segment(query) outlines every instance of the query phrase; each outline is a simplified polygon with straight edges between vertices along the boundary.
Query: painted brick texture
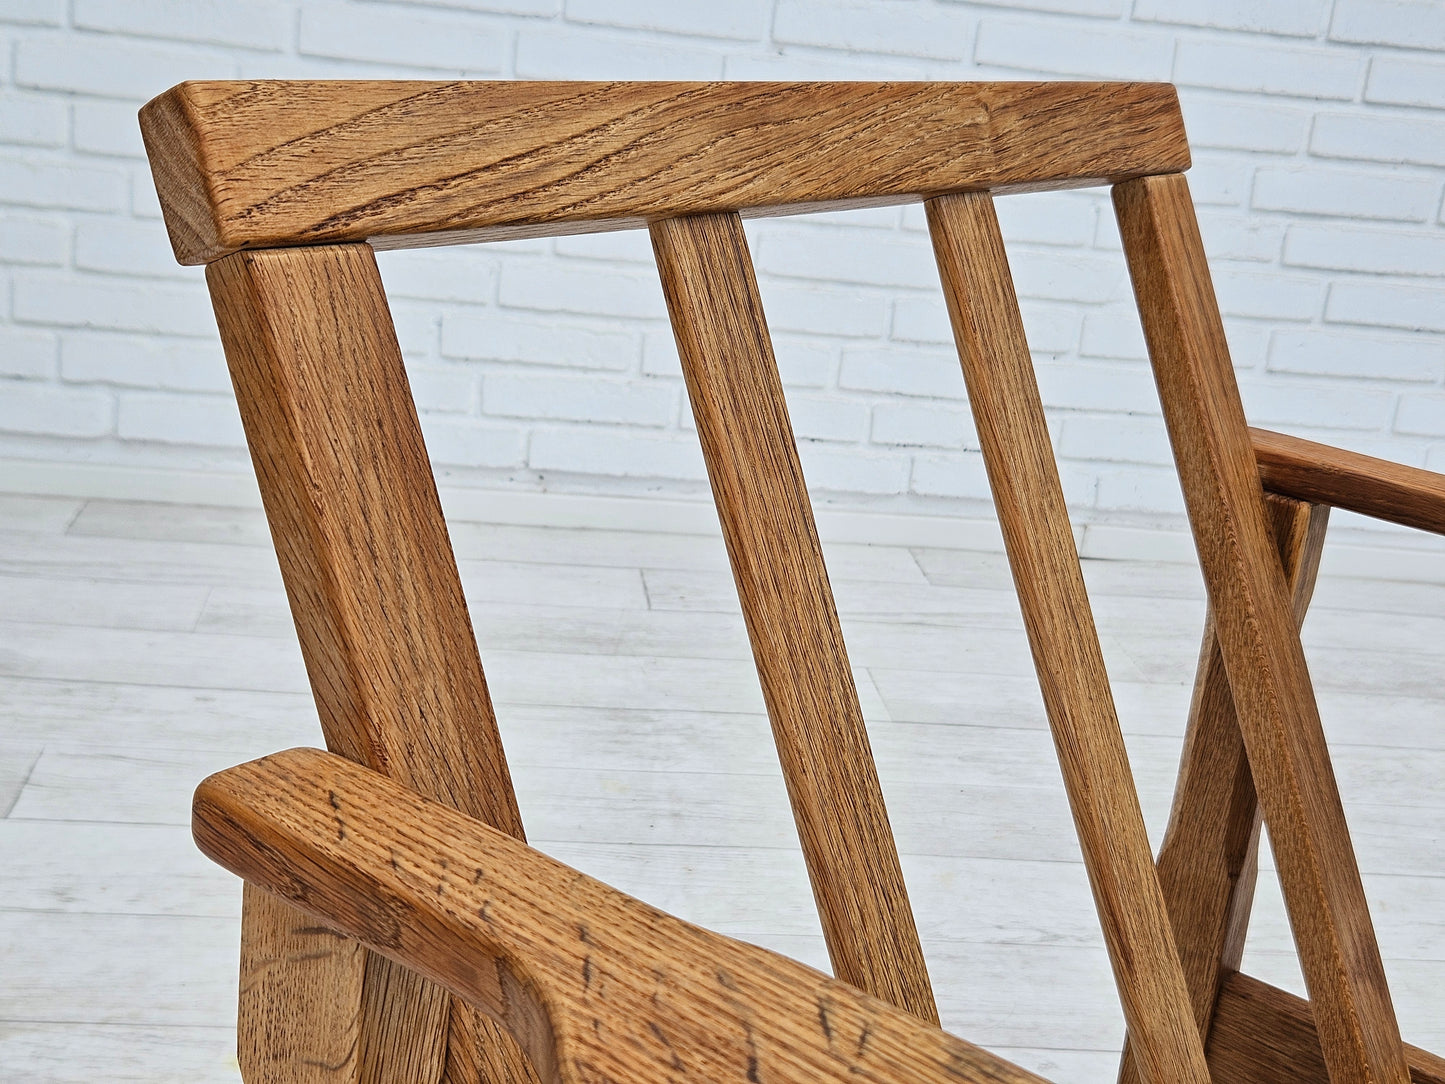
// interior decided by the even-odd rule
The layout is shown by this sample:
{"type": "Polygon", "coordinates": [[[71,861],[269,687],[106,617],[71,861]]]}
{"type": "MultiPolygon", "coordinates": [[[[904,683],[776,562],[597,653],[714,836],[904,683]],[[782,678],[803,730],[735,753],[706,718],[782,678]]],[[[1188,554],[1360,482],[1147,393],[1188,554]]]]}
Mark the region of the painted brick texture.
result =
{"type": "MultiPolygon", "coordinates": [[[[176,267],[169,252],[134,119],[140,103],[181,79],[226,77],[947,79],[1132,78],[1175,81],[1196,152],[1190,179],[1251,420],[1417,464],[1445,467],[1445,11],[1436,0],[442,0],[16,0],[0,4],[0,451],[0,458],[244,471],[239,427],[199,270],[176,267]]],[[[706,481],[646,235],[626,233],[380,256],[431,454],[453,485],[630,493],[649,489],[701,495],[706,481]]],[[[919,207],[753,222],[748,231],[809,483],[820,499],[896,511],[973,513],[988,491],[919,207]]],[[[1106,192],[1004,197],[998,207],[1067,495],[1081,523],[1126,523],[1179,514],[1181,505],[1106,192]]]]}

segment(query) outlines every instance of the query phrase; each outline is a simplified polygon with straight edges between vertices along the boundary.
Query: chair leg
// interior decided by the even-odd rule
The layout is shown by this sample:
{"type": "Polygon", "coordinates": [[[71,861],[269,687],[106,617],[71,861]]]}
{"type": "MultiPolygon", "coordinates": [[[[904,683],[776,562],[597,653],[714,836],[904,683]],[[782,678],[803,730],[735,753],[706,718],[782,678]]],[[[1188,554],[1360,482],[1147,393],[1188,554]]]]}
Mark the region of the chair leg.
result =
{"type": "MultiPolygon", "coordinates": [[[[1157,868],[1201,1037],[1207,1042],[1223,978],[1239,968],[1254,891],[1261,819],[1252,777],[1211,615],[1207,620],[1174,802],[1157,868]]],[[[1298,623],[1302,621],[1315,583],[1330,508],[1270,495],[1267,501],[1298,623]]],[[[1119,1076],[1119,1084],[1139,1084],[1130,1044],[1127,1038],[1119,1076]]]]}
{"type": "Polygon", "coordinates": [[[243,1078],[249,1082],[293,1081],[297,1084],[351,1084],[359,1078],[361,1011],[367,951],[360,943],[322,925],[284,901],[249,883],[244,886],[237,1051],[243,1078]]]}

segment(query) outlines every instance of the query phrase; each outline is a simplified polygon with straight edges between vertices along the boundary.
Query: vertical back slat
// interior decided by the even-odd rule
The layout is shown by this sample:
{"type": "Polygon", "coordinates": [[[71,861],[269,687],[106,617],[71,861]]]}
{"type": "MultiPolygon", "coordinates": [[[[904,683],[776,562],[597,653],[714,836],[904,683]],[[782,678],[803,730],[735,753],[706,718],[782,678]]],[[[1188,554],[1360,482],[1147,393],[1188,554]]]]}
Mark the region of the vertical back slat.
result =
{"type": "Polygon", "coordinates": [[[1176,173],[1116,185],[1114,203],[1202,568],[1237,715],[1271,839],[1327,1064],[1333,1084],[1403,1084],[1408,1078],[1397,1024],[1300,643],[1281,563],[1266,520],[1263,493],[1187,183],[1176,173]]]}
{"type": "MultiPolygon", "coordinates": [[[[437,495],[373,253],[365,244],[235,253],[209,265],[206,275],[326,742],[334,750],[520,838],[522,827],[437,495]]],[[[241,1053],[248,1081],[437,1081],[445,1071],[450,1031],[485,1032],[495,1080],[526,1081],[529,1072],[510,1038],[472,1010],[384,958],[339,950],[317,954],[315,924],[250,892],[244,933],[241,1053]],[[352,1048],[336,1060],[334,1035],[353,1035],[352,1048]],[[295,1029],[278,1049],[260,1033],[295,1029]]],[[[475,1067],[457,1067],[458,1079],[475,1078],[475,1067]]]]}
{"type": "Polygon", "coordinates": [[[827,944],[837,976],[933,1022],[937,1014],[864,726],[742,226],[736,213],[667,219],[651,225],[652,239],[708,471],[827,944]]]}
{"type": "MultiPolygon", "coordinates": [[[[1240,966],[1256,879],[1260,823],[1259,806],[1217,638],[1214,613],[1208,614],[1173,807],[1156,866],[1206,1053],[1215,1008],[1224,976],[1240,966]]],[[[1329,515],[1329,507],[1270,495],[1267,501],[1274,535],[1290,590],[1296,624],[1302,623],[1316,579],[1329,515]]],[[[1119,1076],[1120,1084],[1136,1084],[1139,1078],[1127,1039],[1119,1076]]]]}
{"type": "Polygon", "coordinates": [[[983,192],[940,197],[927,202],[927,215],[980,442],[1069,799],[1121,999],[1144,1080],[1153,1084],[1208,1084],[1208,1072],[1170,928],[1109,687],[991,196],[983,192]]]}

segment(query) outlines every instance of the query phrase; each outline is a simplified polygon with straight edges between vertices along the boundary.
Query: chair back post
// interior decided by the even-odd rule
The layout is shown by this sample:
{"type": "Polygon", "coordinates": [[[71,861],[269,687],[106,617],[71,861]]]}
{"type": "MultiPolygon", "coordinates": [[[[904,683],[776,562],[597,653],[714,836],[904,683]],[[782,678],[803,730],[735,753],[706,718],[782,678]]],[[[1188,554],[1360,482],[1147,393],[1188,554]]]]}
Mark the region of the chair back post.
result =
{"type": "MultiPolygon", "coordinates": [[[[207,265],[207,280],[327,747],[521,839],[522,826],[430,467],[373,251],[363,243],[237,252],[207,265]]],[[[303,914],[255,890],[245,893],[238,1051],[248,1082],[295,1082],[298,1062],[318,1084],[475,1079],[475,1065],[447,1072],[450,1051],[484,1047],[499,1081],[526,1081],[529,1073],[511,1038],[471,1007],[381,956],[339,945],[303,914]]]]}
{"type": "Polygon", "coordinates": [[[1237,716],[1273,847],[1331,1083],[1405,1084],[1408,1078],[1403,1048],[1302,649],[1280,554],[1267,520],[1264,494],[1186,180],[1181,173],[1135,179],[1114,186],[1114,205],[1204,577],[1237,716]]]}

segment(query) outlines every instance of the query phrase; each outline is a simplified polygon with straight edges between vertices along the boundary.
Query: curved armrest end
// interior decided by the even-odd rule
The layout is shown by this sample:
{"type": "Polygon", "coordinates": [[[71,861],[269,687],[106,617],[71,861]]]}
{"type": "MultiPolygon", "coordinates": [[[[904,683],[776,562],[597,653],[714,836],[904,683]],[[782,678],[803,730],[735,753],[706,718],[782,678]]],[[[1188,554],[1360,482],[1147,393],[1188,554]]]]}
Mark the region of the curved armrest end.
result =
{"type": "Polygon", "coordinates": [[[1043,1084],[1041,1078],[794,960],[692,926],[580,873],[498,831],[343,758],[315,750],[295,749],[230,769],[206,779],[196,791],[192,828],[199,847],[221,865],[438,983],[495,1018],[517,1038],[544,1082],[612,1079],[661,1084],[683,1078],[724,1082],[907,1081],[923,1084],[1043,1084]]]}

